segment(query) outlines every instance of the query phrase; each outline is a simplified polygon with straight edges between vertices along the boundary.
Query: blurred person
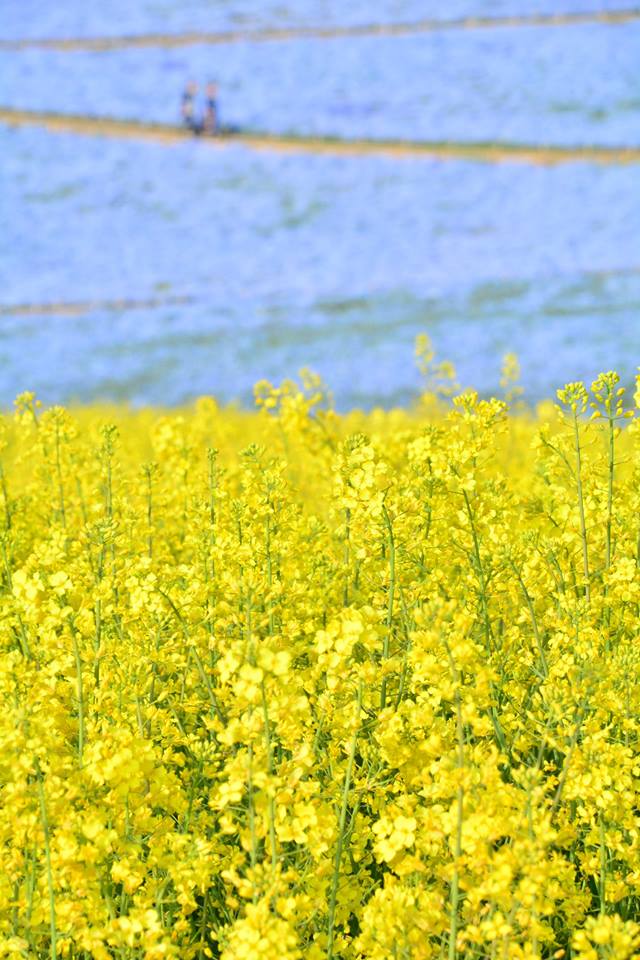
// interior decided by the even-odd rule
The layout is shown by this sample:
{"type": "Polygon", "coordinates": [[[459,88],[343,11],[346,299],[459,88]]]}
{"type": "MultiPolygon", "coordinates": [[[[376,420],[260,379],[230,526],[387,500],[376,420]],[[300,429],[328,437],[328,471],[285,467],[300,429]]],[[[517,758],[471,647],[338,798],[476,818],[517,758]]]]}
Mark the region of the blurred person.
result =
{"type": "Polygon", "coordinates": [[[203,132],[209,135],[216,135],[219,131],[219,124],[218,101],[217,97],[218,91],[217,85],[210,81],[205,88],[205,106],[202,123],[203,132]]]}
{"type": "Polygon", "coordinates": [[[195,133],[200,133],[200,126],[196,120],[195,113],[195,99],[198,93],[198,85],[191,80],[186,86],[183,92],[181,102],[181,117],[183,126],[195,133]]]}

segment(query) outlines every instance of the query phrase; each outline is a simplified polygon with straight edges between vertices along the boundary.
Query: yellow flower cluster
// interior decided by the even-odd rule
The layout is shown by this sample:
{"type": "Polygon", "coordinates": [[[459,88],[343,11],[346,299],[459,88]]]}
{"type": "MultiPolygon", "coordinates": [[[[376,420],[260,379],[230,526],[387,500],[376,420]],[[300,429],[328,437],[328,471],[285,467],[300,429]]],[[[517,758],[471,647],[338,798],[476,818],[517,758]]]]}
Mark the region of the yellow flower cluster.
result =
{"type": "Polygon", "coordinates": [[[613,372],[591,385],[570,384],[534,416],[520,405],[515,358],[507,358],[502,386],[517,408],[467,392],[448,398],[453,373],[444,365],[433,368],[429,343],[418,343],[421,368],[439,393],[411,411],[336,414],[319,379],[305,373],[303,384],[258,385],[256,413],[220,409],[208,398],[181,412],[43,409],[26,393],[0,428],[0,957],[92,960],[430,960],[639,959],[640,955],[640,427],[613,372]]]}

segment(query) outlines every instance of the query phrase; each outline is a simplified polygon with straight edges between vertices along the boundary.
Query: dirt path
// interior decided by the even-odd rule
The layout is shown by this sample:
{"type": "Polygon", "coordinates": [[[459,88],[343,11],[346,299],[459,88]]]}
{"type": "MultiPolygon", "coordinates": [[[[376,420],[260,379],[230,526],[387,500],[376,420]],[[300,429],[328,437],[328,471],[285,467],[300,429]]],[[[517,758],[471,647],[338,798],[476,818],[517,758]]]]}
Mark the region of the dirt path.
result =
{"type": "Polygon", "coordinates": [[[509,27],[552,26],[566,26],[591,23],[612,24],[627,23],[640,20],[640,9],[633,10],[537,15],[465,18],[441,21],[430,19],[398,24],[365,24],[339,27],[300,27],[171,34],[145,34],[116,37],[107,37],[7,40],[0,41],[0,50],[12,50],[36,47],[70,51],[79,50],[97,51],[131,47],[163,46],[176,47],[198,44],[219,44],[243,42],[265,42],[306,38],[323,38],[377,36],[399,36],[454,29],[473,30],[509,27]]]}
{"type": "MultiPolygon", "coordinates": [[[[56,316],[65,317],[83,316],[98,311],[105,311],[122,313],[142,309],[154,309],[168,306],[193,304],[207,301],[202,295],[196,296],[172,296],[143,299],[122,298],[107,300],[55,301],[40,303],[0,304],[0,317],[56,316]]],[[[640,264],[626,267],[580,271],[581,277],[605,281],[613,277],[636,276],[640,273],[640,264]]]]}
{"type": "Polygon", "coordinates": [[[155,298],[144,300],[121,299],[113,300],[71,301],[60,301],[36,304],[32,303],[14,304],[0,304],[0,316],[80,316],[100,310],[112,312],[121,312],[140,309],[151,309],[164,306],[189,304],[193,302],[193,298],[186,296],[155,298]]]}
{"type": "MultiPolygon", "coordinates": [[[[205,149],[224,149],[230,146],[243,146],[251,150],[299,154],[359,156],[388,156],[403,158],[465,159],[491,163],[516,162],[539,165],[550,165],[569,162],[591,162],[606,164],[640,163],[640,147],[613,147],[595,146],[573,147],[501,143],[342,139],[326,137],[284,135],[256,132],[239,132],[198,140],[198,145],[205,149]]],[[[14,110],[0,107],[0,122],[12,126],[40,126],[52,132],[70,133],[142,140],[170,144],[179,143],[193,138],[192,134],[175,125],[149,124],[134,121],[45,112],[14,110]]]]}

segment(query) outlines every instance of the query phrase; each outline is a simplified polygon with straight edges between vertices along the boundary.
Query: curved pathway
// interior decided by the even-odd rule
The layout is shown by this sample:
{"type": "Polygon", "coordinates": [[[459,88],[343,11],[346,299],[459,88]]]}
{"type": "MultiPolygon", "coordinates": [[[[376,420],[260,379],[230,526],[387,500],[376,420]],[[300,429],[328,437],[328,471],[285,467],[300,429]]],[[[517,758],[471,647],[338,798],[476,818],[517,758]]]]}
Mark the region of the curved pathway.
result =
{"type": "MultiPolygon", "coordinates": [[[[388,156],[403,158],[465,159],[491,163],[509,161],[540,165],[550,165],[569,162],[592,162],[608,164],[640,163],[640,147],[578,146],[574,147],[490,142],[446,142],[354,139],[348,140],[339,138],[246,131],[198,138],[196,142],[204,148],[222,149],[231,146],[242,146],[254,150],[286,153],[364,156],[388,156]]],[[[178,126],[125,120],[48,112],[16,110],[0,107],[0,122],[10,126],[39,126],[55,132],[135,139],[170,144],[195,139],[191,133],[178,126]]]]}
{"type": "MultiPolygon", "coordinates": [[[[205,301],[202,295],[179,295],[144,299],[125,298],[106,300],[52,301],[37,303],[29,302],[0,304],[0,316],[63,316],[72,317],[85,315],[99,310],[120,313],[141,309],[153,309],[168,306],[193,304],[205,301]]],[[[626,267],[584,270],[579,272],[582,278],[605,280],[615,277],[636,276],[640,274],[640,265],[632,265],[626,267]]]]}
{"type": "Polygon", "coordinates": [[[80,316],[100,310],[111,312],[121,312],[140,309],[151,309],[164,306],[189,304],[193,302],[193,298],[189,296],[173,296],[175,297],[154,298],[143,300],[124,299],[110,300],[76,301],[60,301],[40,303],[0,304],[0,316],[80,316]]]}
{"type": "Polygon", "coordinates": [[[312,38],[358,37],[365,36],[399,36],[454,29],[476,30],[506,27],[563,26],[592,23],[617,24],[640,21],[640,8],[633,10],[493,17],[474,17],[446,20],[426,19],[412,22],[392,24],[359,24],[347,26],[273,28],[168,34],[155,33],[114,37],[65,38],[0,40],[0,50],[15,50],[35,47],[62,50],[90,50],[97,51],[123,48],[156,46],[175,47],[203,44],[223,44],[239,42],[263,42],[312,38]]]}

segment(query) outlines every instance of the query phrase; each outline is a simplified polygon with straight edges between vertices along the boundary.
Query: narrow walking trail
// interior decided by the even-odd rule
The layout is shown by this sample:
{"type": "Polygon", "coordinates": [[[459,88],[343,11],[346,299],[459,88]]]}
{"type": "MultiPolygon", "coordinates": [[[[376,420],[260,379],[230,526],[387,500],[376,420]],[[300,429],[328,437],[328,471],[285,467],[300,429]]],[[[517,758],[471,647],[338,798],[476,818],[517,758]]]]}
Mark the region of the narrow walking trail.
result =
{"type": "Polygon", "coordinates": [[[152,309],[165,306],[192,304],[193,298],[189,296],[174,296],[172,297],[157,297],[144,300],[136,300],[128,298],[108,300],[60,301],[38,303],[0,304],[0,316],[82,316],[96,311],[119,312],[142,309],[152,309]]]}
{"type": "MultiPolygon", "coordinates": [[[[579,146],[575,147],[491,142],[452,142],[351,139],[244,131],[223,134],[215,137],[199,137],[195,142],[204,149],[223,149],[233,146],[242,146],[252,150],[286,153],[349,156],[388,156],[402,158],[466,159],[490,163],[513,161],[537,165],[549,165],[571,162],[584,162],[608,164],[640,163],[640,147],[579,146]]],[[[196,139],[189,131],[174,125],[49,112],[17,110],[0,107],[0,122],[9,126],[38,126],[54,132],[134,139],[161,143],[169,145],[196,139]]]]}
{"type": "Polygon", "coordinates": [[[167,34],[157,33],[108,37],[83,37],[0,40],[0,51],[24,49],[34,47],[68,51],[81,50],[97,51],[133,47],[163,46],[176,47],[200,44],[223,44],[243,42],[267,42],[308,38],[328,39],[341,37],[400,36],[455,29],[474,30],[511,27],[552,26],[567,26],[592,23],[617,24],[640,21],[640,8],[627,10],[490,17],[473,17],[444,20],[425,19],[413,22],[382,24],[369,23],[344,26],[310,26],[167,34]]]}
{"type": "MultiPolygon", "coordinates": [[[[75,300],[57,300],[41,302],[0,303],[0,317],[50,316],[67,317],[78,317],[99,311],[122,313],[139,310],[152,310],[169,306],[202,304],[207,302],[207,295],[201,292],[194,295],[180,295],[139,299],[124,297],[115,299],[75,300]]],[[[579,272],[579,276],[585,280],[591,279],[603,281],[616,277],[640,276],[640,264],[632,265],[626,267],[584,270],[579,272]]],[[[563,273],[556,276],[562,277],[563,273]]]]}

